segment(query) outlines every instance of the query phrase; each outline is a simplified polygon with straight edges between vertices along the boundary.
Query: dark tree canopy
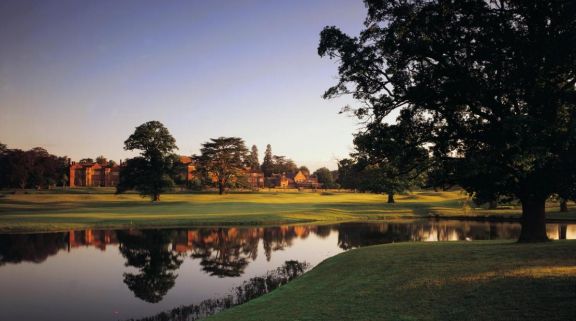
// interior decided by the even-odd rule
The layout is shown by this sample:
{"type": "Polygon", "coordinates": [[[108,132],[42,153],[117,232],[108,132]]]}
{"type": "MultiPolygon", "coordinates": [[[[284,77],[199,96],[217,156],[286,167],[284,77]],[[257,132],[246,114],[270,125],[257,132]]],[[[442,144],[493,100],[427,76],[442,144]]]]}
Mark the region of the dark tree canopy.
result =
{"type": "Polygon", "coordinates": [[[260,166],[258,154],[258,149],[256,145],[252,145],[251,149],[248,161],[249,161],[249,166],[251,170],[260,170],[260,166]]]}
{"type": "Polygon", "coordinates": [[[117,193],[121,193],[131,189],[135,189],[143,196],[150,196],[153,201],[159,201],[161,193],[168,191],[174,184],[173,179],[177,158],[172,151],[177,148],[175,144],[175,140],[170,134],[167,128],[161,123],[157,121],[150,121],[137,127],[135,131],[125,142],[124,150],[141,150],[141,156],[127,160],[120,173],[120,179],[117,189],[117,193]]]}
{"type": "Polygon", "coordinates": [[[183,262],[183,257],[170,246],[171,242],[174,238],[173,232],[162,230],[144,230],[137,233],[131,233],[124,231],[119,231],[117,235],[120,242],[119,251],[126,260],[126,266],[132,267],[137,269],[137,273],[126,272],[123,274],[124,282],[133,293],[137,297],[147,302],[154,303],[160,302],[170,289],[175,285],[175,281],[178,275],[176,272],[183,262]]]}
{"type": "Polygon", "coordinates": [[[94,159],[90,158],[83,158],[79,160],[79,163],[82,164],[91,164],[95,163],[94,159]]]}
{"type": "Polygon", "coordinates": [[[176,145],[175,140],[171,135],[166,127],[159,121],[150,121],[137,127],[134,133],[124,142],[125,145],[124,150],[140,150],[143,157],[150,158],[159,155],[164,156],[172,153],[176,149],[178,149],[176,145]]]}
{"type": "Polygon", "coordinates": [[[98,165],[102,165],[104,166],[108,165],[108,160],[102,155],[101,155],[96,158],[96,163],[100,164],[98,165]]]}
{"type": "Polygon", "coordinates": [[[271,146],[269,143],[266,147],[265,153],[262,165],[261,164],[261,169],[265,176],[265,177],[269,177],[272,175],[274,163],[273,165],[273,156],[271,146]]]}
{"type": "Polygon", "coordinates": [[[317,169],[314,173],[314,174],[317,178],[319,183],[323,185],[321,186],[326,189],[333,188],[337,186],[331,172],[328,168],[324,167],[317,169]]]}
{"type": "Polygon", "coordinates": [[[202,144],[201,155],[195,157],[198,163],[199,169],[204,175],[208,181],[214,180],[218,187],[220,195],[224,193],[226,187],[229,186],[242,177],[248,164],[248,151],[243,140],[237,137],[221,137],[210,139],[210,141],[202,144]]]}
{"type": "Polygon", "coordinates": [[[561,194],[573,188],[576,174],[576,72],[576,3],[572,0],[509,0],[495,1],[475,0],[453,1],[413,0],[365,0],[368,11],[364,30],[355,38],[346,35],[335,27],[327,27],[322,31],[318,53],[339,60],[339,82],[325,93],[326,99],[348,93],[361,103],[360,107],[348,109],[367,122],[368,131],[397,116],[393,126],[412,129],[420,147],[429,149],[437,168],[447,168],[450,178],[469,192],[520,198],[523,208],[521,241],[538,241],[547,239],[545,227],[545,201],[553,194],[561,194]]]}
{"type": "Polygon", "coordinates": [[[356,169],[360,171],[360,179],[357,190],[388,194],[388,203],[394,203],[394,194],[404,192],[421,184],[422,179],[429,165],[429,159],[428,150],[420,144],[417,133],[410,127],[406,127],[401,124],[393,125],[382,123],[373,123],[367,125],[367,130],[355,135],[354,144],[357,150],[353,155],[356,169]]]}
{"type": "Polygon", "coordinates": [[[27,151],[16,149],[7,149],[4,145],[0,147],[0,187],[15,188],[42,188],[54,186],[58,184],[64,186],[66,183],[67,161],[66,157],[59,157],[48,153],[45,149],[37,147],[27,151]]]}
{"type": "Polygon", "coordinates": [[[296,164],[293,160],[283,156],[274,155],[272,158],[272,169],[271,173],[274,174],[284,174],[293,175],[297,173],[298,169],[297,165],[296,164]]]}

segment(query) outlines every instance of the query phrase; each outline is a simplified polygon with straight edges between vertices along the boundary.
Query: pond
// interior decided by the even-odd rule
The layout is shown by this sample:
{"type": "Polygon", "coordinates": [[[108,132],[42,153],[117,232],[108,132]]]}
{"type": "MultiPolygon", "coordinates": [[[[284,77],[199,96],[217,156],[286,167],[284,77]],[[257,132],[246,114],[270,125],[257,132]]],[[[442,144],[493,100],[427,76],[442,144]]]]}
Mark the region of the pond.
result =
{"type": "MultiPolygon", "coordinates": [[[[521,227],[516,223],[500,223],[457,221],[410,221],[381,223],[343,223],[339,224],[265,227],[243,227],[129,230],[94,230],[33,234],[0,234],[0,320],[122,320],[149,316],[183,305],[188,305],[227,294],[234,287],[251,278],[265,274],[291,260],[304,261],[313,266],[327,258],[352,248],[376,244],[410,241],[432,241],[516,239],[521,227]]],[[[576,239],[576,224],[547,224],[548,236],[553,239],[576,239]]]]}

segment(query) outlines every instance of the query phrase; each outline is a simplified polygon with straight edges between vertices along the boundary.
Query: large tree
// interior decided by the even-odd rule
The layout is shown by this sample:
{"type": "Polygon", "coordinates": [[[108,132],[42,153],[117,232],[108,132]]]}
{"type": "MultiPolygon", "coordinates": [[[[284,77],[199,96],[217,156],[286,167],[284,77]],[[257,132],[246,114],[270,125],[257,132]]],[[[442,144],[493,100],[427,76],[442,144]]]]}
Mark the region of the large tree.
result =
{"type": "Polygon", "coordinates": [[[426,0],[365,0],[368,11],[364,29],[358,37],[350,37],[335,27],[327,27],[322,31],[318,53],[339,60],[339,82],[325,93],[326,98],[349,93],[362,104],[352,111],[369,124],[379,124],[396,119],[395,124],[416,131],[421,147],[429,147],[434,161],[441,168],[448,163],[454,181],[471,193],[516,197],[522,202],[522,228],[520,242],[547,240],[545,224],[545,202],[553,194],[561,194],[574,185],[576,150],[576,3],[572,0],[474,0],[452,1],[426,0]]]}
{"type": "Polygon", "coordinates": [[[220,137],[211,139],[210,141],[202,144],[201,155],[195,157],[198,163],[199,169],[208,180],[214,180],[217,185],[219,190],[219,194],[224,194],[226,187],[238,181],[243,175],[248,163],[248,151],[243,140],[237,137],[220,137]]]}
{"type": "Polygon", "coordinates": [[[122,193],[133,188],[143,196],[150,196],[152,201],[159,201],[161,193],[168,191],[174,184],[172,178],[177,158],[173,153],[177,147],[173,138],[166,127],[161,123],[157,121],[150,121],[137,127],[132,135],[124,142],[125,145],[124,150],[140,150],[140,156],[127,160],[120,173],[120,181],[117,187],[117,193],[122,193]]]}

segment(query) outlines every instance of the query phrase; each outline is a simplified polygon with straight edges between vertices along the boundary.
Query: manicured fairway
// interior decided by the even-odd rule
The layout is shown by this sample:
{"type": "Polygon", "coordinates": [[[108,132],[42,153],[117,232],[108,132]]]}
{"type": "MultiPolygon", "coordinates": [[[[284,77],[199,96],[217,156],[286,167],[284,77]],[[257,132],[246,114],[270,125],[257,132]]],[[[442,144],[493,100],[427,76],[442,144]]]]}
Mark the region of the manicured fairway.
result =
{"type": "MultiPolygon", "coordinates": [[[[241,225],[280,224],[310,222],[323,222],[427,217],[431,216],[454,217],[494,216],[501,217],[518,217],[520,212],[518,208],[501,209],[491,211],[483,209],[470,209],[465,206],[466,198],[461,192],[423,192],[396,196],[397,204],[386,204],[387,197],[383,195],[352,193],[272,192],[244,193],[233,193],[222,196],[208,193],[172,194],[162,195],[162,201],[155,204],[135,194],[115,195],[111,193],[81,193],[73,190],[68,193],[5,194],[0,198],[0,232],[47,231],[92,228],[154,227],[169,226],[213,225],[241,225]]],[[[555,214],[551,217],[576,218],[575,212],[559,215],[555,214]]]]}
{"type": "Polygon", "coordinates": [[[211,321],[230,320],[453,320],[524,320],[576,320],[576,241],[557,241],[538,244],[519,244],[511,242],[476,241],[471,242],[421,243],[401,243],[373,246],[350,251],[328,259],[300,278],[258,299],[207,318],[211,321]]]}

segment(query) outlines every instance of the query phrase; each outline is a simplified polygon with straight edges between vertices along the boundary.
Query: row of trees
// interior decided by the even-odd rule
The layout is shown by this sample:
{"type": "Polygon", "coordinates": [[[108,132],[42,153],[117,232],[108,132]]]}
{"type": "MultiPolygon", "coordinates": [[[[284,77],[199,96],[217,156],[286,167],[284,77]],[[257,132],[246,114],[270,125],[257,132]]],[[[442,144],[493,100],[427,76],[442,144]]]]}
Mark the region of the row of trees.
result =
{"type": "MultiPolygon", "coordinates": [[[[144,196],[150,196],[153,201],[160,201],[160,195],[173,188],[175,179],[184,171],[175,152],[177,148],[174,139],[161,122],[151,121],[137,127],[134,132],[125,142],[124,150],[140,150],[140,156],[127,160],[120,174],[120,181],[117,187],[117,194],[133,189],[139,192],[144,196]]],[[[248,186],[245,175],[248,168],[254,171],[262,171],[265,177],[269,177],[275,174],[285,174],[292,175],[300,170],[310,176],[309,170],[303,166],[299,168],[292,160],[285,157],[272,154],[271,146],[267,145],[263,163],[259,164],[258,149],[254,144],[249,152],[242,138],[234,137],[218,137],[202,144],[200,154],[192,157],[195,162],[196,174],[200,179],[202,184],[210,185],[215,183],[221,195],[225,192],[226,188],[248,186]]],[[[319,181],[329,188],[336,187],[332,174],[327,168],[321,168],[315,172],[319,181]]]]}
{"type": "MultiPolygon", "coordinates": [[[[125,150],[140,150],[140,156],[128,159],[121,170],[120,181],[117,187],[117,192],[122,193],[129,190],[136,190],[143,195],[150,196],[153,201],[158,201],[161,194],[171,189],[177,183],[181,183],[181,177],[186,171],[175,152],[177,148],[175,140],[164,126],[159,121],[151,121],[137,127],[135,131],[125,142],[125,150]]],[[[226,188],[248,186],[244,176],[247,168],[256,171],[262,171],[266,178],[276,174],[295,175],[299,170],[310,176],[310,171],[304,166],[299,167],[289,158],[272,154],[271,146],[267,145],[263,163],[259,164],[258,149],[254,144],[249,152],[243,140],[236,137],[219,137],[202,144],[200,155],[193,156],[201,186],[216,184],[221,195],[226,188]]],[[[35,148],[28,151],[7,148],[5,144],[0,144],[0,188],[45,188],[57,185],[66,186],[68,182],[68,159],[50,154],[42,148],[35,148]]],[[[327,188],[336,187],[332,174],[327,168],[321,168],[314,173],[327,188]]],[[[102,156],[80,159],[79,164],[99,164],[103,166],[113,166],[117,163],[102,156]]]]}
{"type": "Polygon", "coordinates": [[[64,186],[68,183],[67,168],[67,157],[59,157],[48,153],[45,149],[37,147],[26,151],[18,149],[8,149],[6,145],[0,143],[0,188],[18,188],[22,189],[27,188],[49,188],[58,185],[64,186]]]}

